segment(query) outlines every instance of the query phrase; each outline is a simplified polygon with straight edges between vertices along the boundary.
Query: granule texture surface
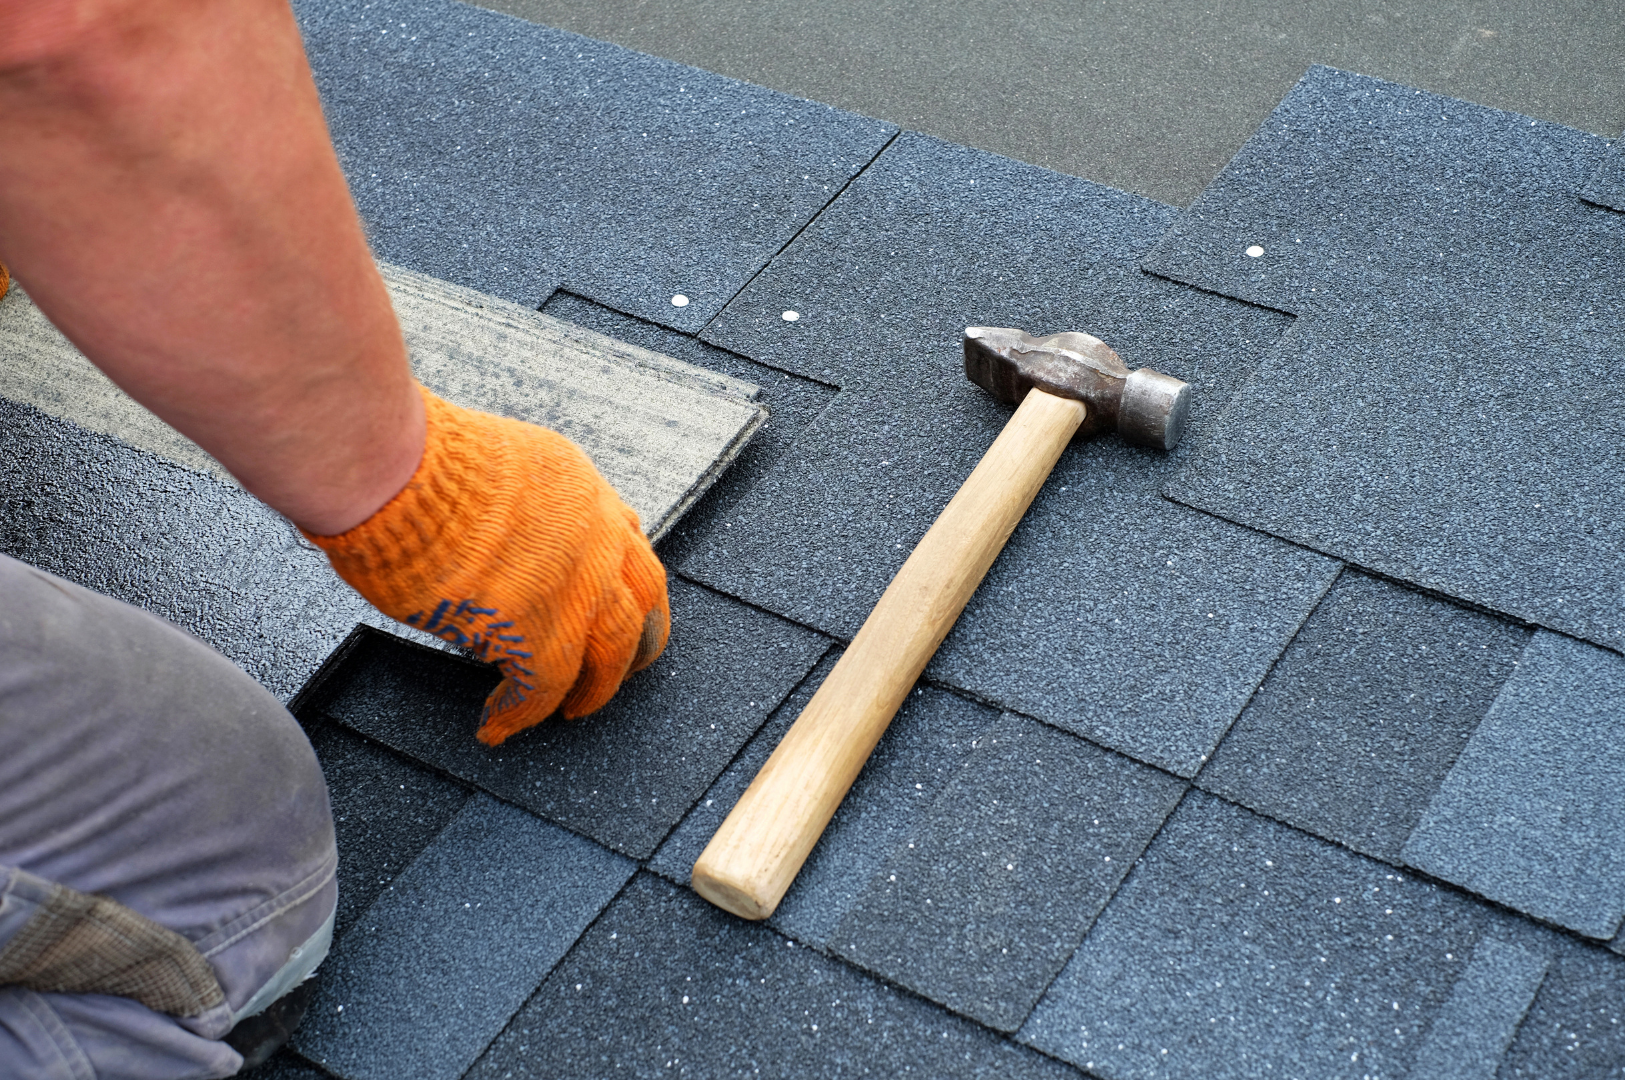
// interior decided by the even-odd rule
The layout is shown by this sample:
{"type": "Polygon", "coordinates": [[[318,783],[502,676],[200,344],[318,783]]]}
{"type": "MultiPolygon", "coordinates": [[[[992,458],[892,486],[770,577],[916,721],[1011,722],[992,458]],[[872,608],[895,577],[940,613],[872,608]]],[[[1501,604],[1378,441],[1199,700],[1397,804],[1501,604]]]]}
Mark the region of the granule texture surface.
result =
{"type": "Polygon", "coordinates": [[[1489,912],[1473,901],[1193,790],[1148,849],[1020,1032],[1021,1040],[1102,1075],[1120,1078],[1184,1076],[1242,1080],[1271,1075],[1328,1077],[1405,1076],[1436,1014],[1469,962],[1489,912]]]}
{"type": "Polygon", "coordinates": [[[1625,856],[1618,841],[1625,827],[1625,741],[1620,736],[1625,717],[1625,657],[1546,631],[1535,636],[1485,718],[1450,771],[1403,851],[1409,864],[1529,914],[1604,941],[1614,937],[1625,920],[1625,856]]]}
{"type": "Polygon", "coordinates": [[[1018,1080],[1060,1080],[1077,1075],[1065,1066],[1001,1039],[988,1030],[885,985],[759,925],[733,918],[653,875],[641,874],[596,922],[470,1073],[470,1080],[503,1080],[508,1077],[683,1077],[699,1079],[728,1076],[889,1077],[998,1076],[1018,1080]]]}
{"type": "Polygon", "coordinates": [[[910,843],[894,847],[829,941],[837,954],[1000,1031],[1015,1031],[1067,961],[1093,921],[1180,798],[1186,785],[1174,778],[1029,719],[1009,715],[981,737],[968,760],[910,831],[910,843]]]}
{"type": "Polygon", "coordinates": [[[1411,1075],[1435,1080],[1494,1080],[1504,1054],[1543,980],[1550,960],[1549,952],[1486,936],[1476,947],[1471,961],[1435,1018],[1413,1064],[1411,1075]]]}
{"type": "Polygon", "coordinates": [[[603,304],[695,332],[895,135],[893,126],[619,47],[446,0],[300,0],[296,8],[335,144],[379,257],[534,308],[560,284],[603,304]]]}
{"type": "Polygon", "coordinates": [[[1596,170],[1580,190],[1580,196],[1589,202],[1618,211],[1625,212],[1625,135],[1612,143],[1596,170]]]}
{"type": "Polygon", "coordinates": [[[310,735],[327,784],[339,854],[338,875],[339,890],[334,936],[339,937],[460,812],[470,795],[466,787],[334,724],[320,724],[310,735]]]}
{"type": "Polygon", "coordinates": [[[1145,262],[1154,273],[1300,315],[1298,323],[1252,376],[1166,489],[1179,500],[1378,572],[1612,648],[1625,647],[1625,499],[1617,479],[1625,473],[1625,406],[1617,395],[1618,359],[1625,349],[1625,216],[1577,199],[1575,191],[1597,167],[1607,144],[1595,135],[1317,65],[1311,70],[1145,262]]]}
{"type": "Polygon", "coordinates": [[[474,740],[484,699],[498,679],[493,668],[377,635],[349,656],[330,684],[326,715],[358,732],[634,858],[646,858],[829,646],[822,636],[675,578],[670,584],[673,630],[667,651],[650,667],[631,677],[604,710],[576,721],[553,719],[492,749],[474,740]]]}
{"type": "Polygon", "coordinates": [[[456,1080],[468,1068],[636,869],[632,862],[489,796],[475,795],[453,821],[344,936],[322,968],[322,981],[292,1045],[304,1056],[347,1080],[456,1080]]]}
{"type": "Polygon", "coordinates": [[[1368,855],[1398,864],[1402,846],[1516,663],[1531,634],[1527,629],[1346,569],[1296,637],[1198,777],[1203,788],[1368,855]]]}
{"type": "MultiPolygon", "coordinates": [[[[1285,324],[1280,316],[1147,277],[1136,265],[1178,213],[1161,204],[921,136],[904,135],[734,301],[701,337],[770,365],[839,384],[842,392],[795,446],[681,564],[682,571],[716,588],[845,639],[854,633],[904,559],[1009,418],[1011,411],[964,378],[961,336],[966,325],[1017,326],[1036,333],[1081,329],[1108,341],[1132,366],[1151,366],[1195,383],[1190,439],[1198,442],[1228,394],[1285,324]]],[[[1187,450],[1161,456],[1108,437],[1071,446],[927,672],[931,677],[1185,775],[1195,772],[1336,573],[1337,562],[1171,504],[1158,491],[1187,450]]]]}
{"type": "Polygon", "coordinates": [[[1499,1080],[1613,1080],[1625,1074],[1625,959],[1571,942],[1557,950],[1539,990],[1502,1063],[1499,1080]]]}

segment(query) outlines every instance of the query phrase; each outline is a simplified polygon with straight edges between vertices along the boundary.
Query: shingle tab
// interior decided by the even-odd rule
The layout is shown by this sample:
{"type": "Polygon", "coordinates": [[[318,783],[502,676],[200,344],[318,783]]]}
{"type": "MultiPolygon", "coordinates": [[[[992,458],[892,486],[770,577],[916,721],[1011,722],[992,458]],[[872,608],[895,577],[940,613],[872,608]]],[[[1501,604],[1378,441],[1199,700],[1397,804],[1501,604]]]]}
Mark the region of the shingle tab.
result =
{"type": "Polygon", "coordinates": [[[1625,522],[1617,479],[1625,469],[1616,357],[1625,351],[1625,218],[1574,197],[1600,157],[1603,141],[1587,133],[1333,69],[1314,66],[1146,261],[1152,272],[1302,315],[1165,490],[1179,500],[1402,580],[1611,647],[1625,646],[1625,522]]]}
{"type": "Polygon", "coordinates": [[[1076,1076],[1071,1070],[909,995],[898,992],[753,923],[738,920],[652,875],[640,875],[601,917],[469,1074],[471,1080],[543,1077],[720,1076],[895,1077],[996,1076],[1024,1080],[1076,1076]]]}
{"type": "Polygon", "coordinates": [[[475,795],[459,815],[373,905],[340,942],[324,966],[321,984],[293,1044],[300,1053],[347,1080],[454,1080],[465,1072],[582,932],[634,873],[634,863],[486,795],[475,795]]]}
{"type": "Polygon", "coordinates": [[[1416,867],[1535,916],[1603,940],[1614,938],[1625,918],[1625,860],[1618,841],[1625,828],[1625,742],[1620,736],[1625,710],[1625,657],[1543,631],[1527,647],[1518,666],[1455,764],[1404,849],[1405,860],[1416,867]]]}
{"type": "Polygon", "coordinates": [[[893,126],[591,39],[445,0],[301,0],[296,9],[335,142],[379,256],[534,308],[560,283],[602,302],[686,330],[697,330],[894,135],[893,126]]]}
{"type": "Polygon", "coordinates": [[[1400,862],[1400,849],[1516,663],[1531,634],[1524,628],[1352,571],[1345,571],[1290,645],[1199,776],[1200,786],[1269,815],[1388,862],[1400,862]]]}
{"type": "MultiPolygon", "coordinates": [[[[769,922],[773,927],[799,941],[821,947],[892,851],[906,843],[912,831],[1000,715],[995,711],[934,687],[920,686],[904,703],[769,922]]],[[[694,861],[839,657],[838,650],[827,657],[763,727],[662,846],[648,867],[686,886],[694,861]]]]}
{"type": "Polygon", "coordinates": [[[328,787],[339,856],[338,873],[339,890],[335,932],[338,937],[459,813],[470,796],[469,789],[334,724],[321,724],[309,734],[328,787]]]}
{"type": "Polygon", "coordinates": [[[1580,190],[1581,197],[1589,202],[1618,211],[1625,211],[1625,133],[1614,141],[1590,178],[1580,190]]]}
{"type": "Polygon", "coordinates": [[[491,749],[473,739],[484,699],[498,679],[492,668],[378,635],[348,658],[328,689],[327,715],[361,733],[638,859],[647,856],[828,647],[824,637],[676,578],[670,582],[673,628],[669,647],[658,662],[631,678],[606,708],[577,722],[547,722],[491,749]]]}
{"type": "Polygon", "coordinates": [[[1404,1076],[1435,1015],[1467,965],[1488,914],[1475,902],[1193,790],[1158,835],[1022,1029],[1019,1039],[1106,1077],[1253,1078],[1261,1076],[1404,1076]]]}
{"type": "Polygon", "coordinates": [[[1570,942],[1559,950],[1503,1062],[1499,1076],[1504,1080],[1592,1080],[1617,1077],[1625,1073],[1625,961],[1604,951],[1570,942]]]}
{"type": "Polygon", "coordinates": [[[621,313],[561,290],[544,305],[544,313],[674,358],[758,385],[762,391],[757,400],[769,408],[768,420],[720,478],[658,544],[657,550],[667,565],[679,565],[698,541],[713,529],[731,528],[726,519],[733,505],[788,452],[805,429],[827,408],[837,392],[835,387],[760,364],[697,339],[621,313]]]}
{"type": "MultiPolygon", "coordinates": [[[[1009,411],[963,378],[960,340],[966,324],[1020,326],[1038,333],[1081,328],[1107,340],[1133,365],[1153,366],[1197,384],[1191,427],[1197,437],[1284,322],[1278,316],[1146,277],[1136,263],[1177,214],[1169,207],[992,155],[904,134],[701,335],[763,363],[839,383],[843,393],[730,515],[730,529],[712,532],[681,567],[716,588],[844,638],[854,633],[898,566],[1009,418],[1009,411]]],[[[1334,574],[1336,563],[1167,503],[1157,489],[1179,460],[1128,447],[1111,438],[1071,447],[929,670],[932,677],[1185,774],[1194,773],[1334,574]]]]}
{"type": "Polygon", "coordinates": [[[832,951],[999,1031],[1018,1028],[1183,793],[1185,783],[1031,720],[1010,715],[981,737],[968,761],[910,832],[907,847],[895,846],[830,939],[832,951]]]}

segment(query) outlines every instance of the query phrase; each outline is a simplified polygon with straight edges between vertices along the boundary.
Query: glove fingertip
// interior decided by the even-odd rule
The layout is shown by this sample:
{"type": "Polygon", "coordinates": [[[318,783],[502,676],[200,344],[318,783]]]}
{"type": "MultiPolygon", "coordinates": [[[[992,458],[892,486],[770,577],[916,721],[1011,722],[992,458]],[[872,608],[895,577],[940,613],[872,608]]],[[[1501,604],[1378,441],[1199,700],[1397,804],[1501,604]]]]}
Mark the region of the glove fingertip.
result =
{"type": "Polygon", "coordinates": [[[664,602],[647,612],[638,646],[629,668],[629,673],[640,671],[654,662],[663,652],[669,640],[670,624],[670,615],[664,602]]]}
{"type": "Polygon", "coordinates": [[[542,723],[558,709],[564,693],[518,695],[511,681],[505,678],[487,697],[481,725],[475,734],[478,741],[488,746],[499,746],[513,735],[542,723]]]}

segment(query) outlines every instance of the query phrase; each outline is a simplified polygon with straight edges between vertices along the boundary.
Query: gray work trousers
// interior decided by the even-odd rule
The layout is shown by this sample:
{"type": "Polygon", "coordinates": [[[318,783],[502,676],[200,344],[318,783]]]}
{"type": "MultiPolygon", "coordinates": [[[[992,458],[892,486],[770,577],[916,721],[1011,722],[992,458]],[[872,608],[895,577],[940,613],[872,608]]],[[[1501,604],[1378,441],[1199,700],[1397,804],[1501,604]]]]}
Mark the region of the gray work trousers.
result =
{"type": "Polygon", "coordinates": [[[336,897],[334,835],[326,788],[313,752],[296,722],[272,695],[213,649],[161,619],[0,556],[0,948],[28,919],[41,881],[111,898],[188,939],[208,961],[227,1000],[199,1016],[177,1018],[154,1011],[130,998],[93,993],[45,993],[0,985],[0,1079],[20,1080],[172,1080],[229,1076],[241,1067],[241,1056],[220,1040],[234,1024],[307,973],[313,952],[325,953],[336,897]]]}

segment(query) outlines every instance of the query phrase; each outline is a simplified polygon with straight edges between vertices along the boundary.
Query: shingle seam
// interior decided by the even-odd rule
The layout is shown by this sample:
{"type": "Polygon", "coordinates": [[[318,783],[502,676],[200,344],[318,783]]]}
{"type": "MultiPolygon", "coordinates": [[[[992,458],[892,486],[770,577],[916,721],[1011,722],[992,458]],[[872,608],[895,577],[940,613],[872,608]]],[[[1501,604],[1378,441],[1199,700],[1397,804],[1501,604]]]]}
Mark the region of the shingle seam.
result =
{"type": "Polygon", "coordinates": [[[617,307],[612,303],[573,291],[565,287],[559,287],[549,294],[538,307],[538,311],[561,296],[606,309],[624,317],[667,333],[679,335],[755,365],[776,372],[835,391],[844,389],[841,385],[751,357],[734,349],[701,339],[699,333],[679,330],[651,320],[641,315],[617,307]]]}
{"type": "Polygon", "coordinates": [[[715,344],[704,337],[705,334],[732,302],[745,292],[753,282],[779,259],[803,234],[813,227],[853,184],[869,170],[904,133],[904,129],[898,128],[864,165],[851,176],[772,256],[765,260],[735,292],[719,306],[716,313],[693,335],[708,344],[715,344]]]}
{"type": "Polygon", "coordinates": [[[571,958],[596,925],[636,881],[639,874],[646,871],[640,861],[636,869],[616,892],[581,929],[576,938],[539,980],[525,1000],[493,1035],[461,1076],[467,1076],[477,1068],[491,1048],[524,1013],[526,1009],[552,975],[571,958]]]}

